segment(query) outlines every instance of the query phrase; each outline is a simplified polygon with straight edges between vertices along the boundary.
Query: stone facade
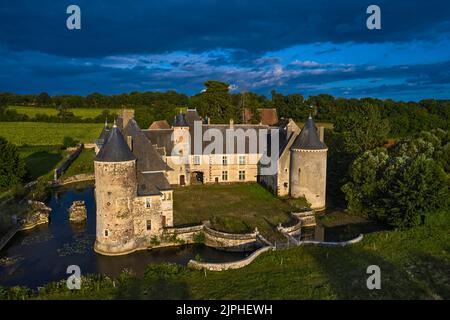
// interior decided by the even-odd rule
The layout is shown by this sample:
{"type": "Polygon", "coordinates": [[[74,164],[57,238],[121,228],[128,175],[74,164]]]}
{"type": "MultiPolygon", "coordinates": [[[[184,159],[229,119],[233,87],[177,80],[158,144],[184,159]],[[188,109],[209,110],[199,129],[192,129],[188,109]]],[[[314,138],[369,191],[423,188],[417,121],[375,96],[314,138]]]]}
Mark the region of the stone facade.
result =
{"type": "MultiPolygon", "coordinates": [[[[164,236],[173,231],[173,193],[171,185],[181,186],[197,183],[261,182],[278,196],[305,197],[311,204],[313,209],[325,209],[326,166],[327,149],[319,137],[319,131],[310,117],[302,130],[291,120],[284,121],[275,126],[261,125],[237,125],[231,120],[229,125],[211,125],[208,121],[205,125],[195,110],[189,109],[187,114],[178,114],[171,129],[166,128],[142,130],[135,123],[133,110],[125,110],[111,130],[106,125],[96,143],[95,171],[97,214],[97,225],[95,250],[100,253],[110,255],[124,254],[151,246],[164,240],[164,236]],[[243,149],[229,148],[226,140],[222,152],[205,153],[204,137],[203,132],[207,133],[209,128],[223,133],[236,130],[257,132],[258,139],[272,139],[267,133],[271,130],[279,130],[279,151],[277,155],[274,174],[262,174],[261,158],[267,155],[268,149],[255,151],[248,141],[243,149]],[[194,149],[193,135],[200,121],[201,153],[194,149]],[[259,133],[266,132],[266,136],[259,133]]],[[[220,247],[244,246],[252,241],[248,239],[228,238],[222,235],[221,239],[228,239],[223,243],[214,243],[212,235],[215,231],[205,226],[206,238],[213,246],[220,247]]]]}

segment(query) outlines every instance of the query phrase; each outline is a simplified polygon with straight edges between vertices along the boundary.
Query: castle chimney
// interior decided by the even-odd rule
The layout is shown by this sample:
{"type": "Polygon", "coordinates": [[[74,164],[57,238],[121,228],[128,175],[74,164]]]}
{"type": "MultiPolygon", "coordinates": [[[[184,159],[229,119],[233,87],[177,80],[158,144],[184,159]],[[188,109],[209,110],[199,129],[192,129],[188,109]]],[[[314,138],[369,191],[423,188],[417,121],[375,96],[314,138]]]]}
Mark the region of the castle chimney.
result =
{"type": "Polygon", "coordinates": [[[126,127],[128,123],[131,119],[134,119],[134,110],[132,109],[124,109],[122,112],[123,124],[123,128],[127,128],[126,127]]]}
{"type": "Polygon", "coordinates": [[[133,151],[133,147],[132,136],[127,136],[127,141],[128,147],[129,147],[131,151],[133,151]]]}
{"type": "Polygon", "coordinates": [[[324,129],[326,129],[322,126],[321,126],[319,127],[318,128],[318,132],[320,141],[323,142],[324,142],[324,129]]]}
{"type": "Polygon", "coordinates": [[[230,128],[233,128],[234,126],[234,120],[232,119],[230,119],[230,128]]]}

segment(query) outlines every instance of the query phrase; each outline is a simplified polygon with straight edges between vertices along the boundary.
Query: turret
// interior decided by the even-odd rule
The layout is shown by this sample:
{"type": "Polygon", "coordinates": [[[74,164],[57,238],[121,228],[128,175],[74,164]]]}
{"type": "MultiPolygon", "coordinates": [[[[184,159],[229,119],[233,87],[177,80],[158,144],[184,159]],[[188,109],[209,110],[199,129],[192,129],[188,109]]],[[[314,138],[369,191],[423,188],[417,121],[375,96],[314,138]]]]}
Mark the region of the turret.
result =
{"type": "Polygon", "coordinates": [[[115,124],[110,131],[106,141],[94,159],[96,208],[97,212],[96,219],[96,239],[94,248],[96,252],[108,255],[118,255],[133,251],[135,247],[134,236],[133,209],[133,201],[137,194],[136,169],[136,158],[132,153],[120,131],[115,124]]]}
{"type": "Polygon", "coordinates": [[[291,147],[290,190],[291,196],[295,198],[301,197],[305,197],[313,209],[318,210],[323,210],[326,206],[326,184],[327,162],[327,155],[328,147],[320,140],[314,121],[310,115],[303,128],[291,147]]]}
{"type": "Polygon", "coordinates": [[[172,126],[173,128],[173,137],[174,145],[173,152],[182,157],[187,157],[189,154],[190,142],[190,138],[189,125],[185,118],[185,114],[181,112],[175,116],[174,121],[172,126]]]}

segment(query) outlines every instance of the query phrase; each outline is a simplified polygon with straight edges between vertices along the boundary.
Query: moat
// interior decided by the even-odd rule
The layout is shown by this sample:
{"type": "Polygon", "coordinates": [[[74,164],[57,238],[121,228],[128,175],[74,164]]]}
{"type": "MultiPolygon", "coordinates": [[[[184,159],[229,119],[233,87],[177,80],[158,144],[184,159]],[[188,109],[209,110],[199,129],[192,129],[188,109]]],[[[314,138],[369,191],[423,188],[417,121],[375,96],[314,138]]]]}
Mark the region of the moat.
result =
{"type": "MultiPolygon", "coordinates": [[[[39,226],[27,231],[19,232],[0,253],[0,286],[9,286],[22,285],[35,288],[52,281],[56,281],[67,278],[66,270],[69,265],[79,265],[83,274],[99,273],[115,278],[124,270],[130,270],[138,275],[143,275],[147,265],[168,262],[186,265],[190,260],[200,257],[202,261],[213,262],[230,262],[239,260],[251,254],[240,252],[226,252],[202,245],[187,245],[176,247],[139,251],[123,256],[105,256],[95,253],[93,249],[96,223],[95,216],[95,203],[93,185],[83,187],[54,191],[47,201],[47,205],[52,208],[49,224],[39,226]],[[88,218],[87,222],[79,224],[70,223],[68,209],[75,200],[85,200],[88,218]]],[[[357,236],[360,232],[364,233],[374,231],[372,227],[349,225],[330,228],[322,228],[322,239],[318,239],[314,227],[304,229],[304,238],[308,240],[337,241],[349,240],[357,236]]]]}
{"type": "Polygon", "coordinates": [[[199,256],[202,260],[214,262],[227,262],[241,259],[248,255],[247,253],[236,253],[220,251],[201,245],[189,245],[178,247],[139,251],[128,255],[113,257],[103,256],[94,252],[93,247],[95,239],[95,204],[93,187],[54,192],[47,203],[52,209],[49,224],[39,226],[31,230],[18,233],[0,253],[0,286],[6,286],[23,285],[34,288],[52,281],[56,281],[67,278],[66,270],[69,265],[79,265],[83,274],[99,273],[114,277],[118,276],[123,269],[131,270],[138,275],[142,275],[147,265],[153,263],[171,262],[185,265],[190,260],[199,256]],[[74,200],[85,200],[88,218],[86,223],[79,225],[69,222],[68,209],[74,200]]]}

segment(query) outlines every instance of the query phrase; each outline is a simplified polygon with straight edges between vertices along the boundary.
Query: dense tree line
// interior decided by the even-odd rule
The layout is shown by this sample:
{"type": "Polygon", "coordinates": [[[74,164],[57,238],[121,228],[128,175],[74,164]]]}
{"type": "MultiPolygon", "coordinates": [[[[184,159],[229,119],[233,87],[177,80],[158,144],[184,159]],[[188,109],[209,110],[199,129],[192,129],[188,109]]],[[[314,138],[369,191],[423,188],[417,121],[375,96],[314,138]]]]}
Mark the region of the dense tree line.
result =
{"type": "Polygon", "coordinates": [[[376,99],[372,98],[354,99],[338,98],[325,94],[310,97],[306,99],[300,94],[292,94],[284,95],[273,90],[270,98],[250,92],[231,93],[227,83],[216,81],[206,81],[204,90],[198,94],[190,96],[173,91],[161,92],[135,92],[116,95],[103,95],[99,93],[95,93],[85,96],[69,95],[51,96],[46,93],[35,95],[22,95],[10,93],[0,93],[0,121],[36,121],[59,122],[103,122],[105,117],[101,115],[93,119],[80,119],[70,114],[70,108],[102,108],[106,109],[128,107],[136,109],[136,117],[141,127],[147,127],[152,121],[164,119],[171,122],[178,110],[187,107],[196,108],[203,117],[209,116],[216,123],[227,123],[231,117],[236,122],[242,122],[244,108],[249,109],[254,116],[252,122],[259,122],[257,108],[276,108],[280,117],[291,118],[297,121],[303,121],[311,111],[310,105],[314,107],[312,111],[317,121],[336,123],[338,117],[344,117],[363,105],[368,105],[378,110],[381,118],[389,121],[390,128],[389,135],[393,137],[404,137],[413,133],[435,128],[450,129],[450,100],[436,100],[430,99],[417,102],[408,102],[376,99]],[[8,106],[20,106],[53,107],[61,111],[60,116],[49,116],[41,115],[33,119],[5,107],[8,106]]]}

